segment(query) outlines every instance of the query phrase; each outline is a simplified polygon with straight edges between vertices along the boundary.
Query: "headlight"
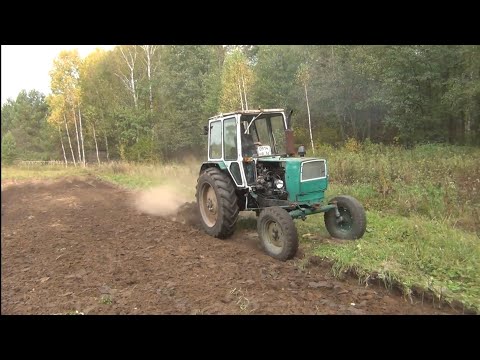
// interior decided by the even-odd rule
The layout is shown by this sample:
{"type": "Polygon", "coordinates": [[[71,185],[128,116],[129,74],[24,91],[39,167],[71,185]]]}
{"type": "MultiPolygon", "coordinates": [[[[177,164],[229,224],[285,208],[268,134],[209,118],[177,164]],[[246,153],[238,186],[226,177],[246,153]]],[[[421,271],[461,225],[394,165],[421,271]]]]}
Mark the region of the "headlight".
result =
{"type": "Polygon", "coordinates": [[[283,188],[284,184],[282,180],[278,179],[277,178],[274,182],[275,185],[277,189],[279,189],[283,188]]]}

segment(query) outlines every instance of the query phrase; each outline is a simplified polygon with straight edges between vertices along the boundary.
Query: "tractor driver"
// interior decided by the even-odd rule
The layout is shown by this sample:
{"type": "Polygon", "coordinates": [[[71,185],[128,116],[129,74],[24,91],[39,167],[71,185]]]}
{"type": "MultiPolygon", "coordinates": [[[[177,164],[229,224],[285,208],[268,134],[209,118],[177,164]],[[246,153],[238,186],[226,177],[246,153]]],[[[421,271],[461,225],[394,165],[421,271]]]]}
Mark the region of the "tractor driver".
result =
{"type": "Polygon", "coordinates": [[[255,151],[255,147],[252,135],[250,134],[245,134],[243,131],[241,135],[242,141],[242,155],[245,156],[249,157],[253,156],[253,155],[255,151]]]}

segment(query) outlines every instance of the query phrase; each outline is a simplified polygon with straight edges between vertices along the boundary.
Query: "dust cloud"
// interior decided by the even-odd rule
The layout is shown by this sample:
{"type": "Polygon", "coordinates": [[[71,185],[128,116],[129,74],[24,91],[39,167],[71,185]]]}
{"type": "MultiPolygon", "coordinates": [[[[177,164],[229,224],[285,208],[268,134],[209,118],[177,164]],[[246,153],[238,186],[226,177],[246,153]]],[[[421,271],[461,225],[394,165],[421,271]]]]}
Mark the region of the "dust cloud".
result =
{"type": "Polygon", "coordinates": [[[176,164],[168,164],[155,168],[152,172],[157,180],[163,184],[140,192],[135,195],[134,202],[136,209],[141,212],[150,215],[162,217],[169,220],[178,222],[196,227],[200,227],[200,219],[195,200],[195,190],[201,162],[191,157],[186,156],[182,161],[176,164]]]}
{"type": "Polygon", "coordinates": [[[185,204],[189,200],[186,195],[182,194],[179,189],[169,185],[163,185],[146,190],[139,193],[136,198],[135,201],[136,208],[141,212],[151,215],[163,217],[171,217],[176,215],[181,206],[185,204]]]}

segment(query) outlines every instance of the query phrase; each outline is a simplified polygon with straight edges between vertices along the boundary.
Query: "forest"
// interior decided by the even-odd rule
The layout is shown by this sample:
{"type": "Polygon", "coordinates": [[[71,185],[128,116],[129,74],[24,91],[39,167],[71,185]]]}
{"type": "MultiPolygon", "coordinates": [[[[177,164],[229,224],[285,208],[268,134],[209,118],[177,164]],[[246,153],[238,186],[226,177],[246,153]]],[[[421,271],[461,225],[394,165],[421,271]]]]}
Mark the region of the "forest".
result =
{"type": "Polygon", "coordinates": [[[187,154],[201,154],[205,147],[202,129],[210,116],[241,109],[282,108],[292,109],[296,142],[308,145],[307,150],[327,144],[335,147],[349,141],[391,144],[408,148],[427,143],[438,143],[480,146],[480,46],[444,45],[347,46],[285,45],[164,45],[121,45],[107,51],[98,49],[81,59],[77,50],[61,51],[54,61],[50,72],[51,94],[43,94],[34,89],[21,91],[15,99],[9,99],[1,109],[2,162],[8,163],[18,160],[59,160],[77,165],[114,160],[154,162],[178,159],[187,154]]]}

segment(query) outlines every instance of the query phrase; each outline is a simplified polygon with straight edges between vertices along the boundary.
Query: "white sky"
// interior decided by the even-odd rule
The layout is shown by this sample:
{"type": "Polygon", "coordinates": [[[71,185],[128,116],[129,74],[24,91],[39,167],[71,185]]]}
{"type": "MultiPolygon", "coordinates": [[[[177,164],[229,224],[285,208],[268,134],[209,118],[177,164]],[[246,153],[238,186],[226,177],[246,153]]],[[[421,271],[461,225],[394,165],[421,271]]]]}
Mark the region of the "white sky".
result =
{"type": "Polygon", "coordinates": [[[50,81],[49,72],[53,65],[54,58],[57,57],[62,50],[69,50],[77,48],[81,57],[84,57],[98,47],[110,50],[116,45],[1,45],[1,102],[2,106],[6,102],[8,98],[16,99],[19,92],[23,89],[29,90],[36,89],[46,95],[50,93],[50,81]]]}

